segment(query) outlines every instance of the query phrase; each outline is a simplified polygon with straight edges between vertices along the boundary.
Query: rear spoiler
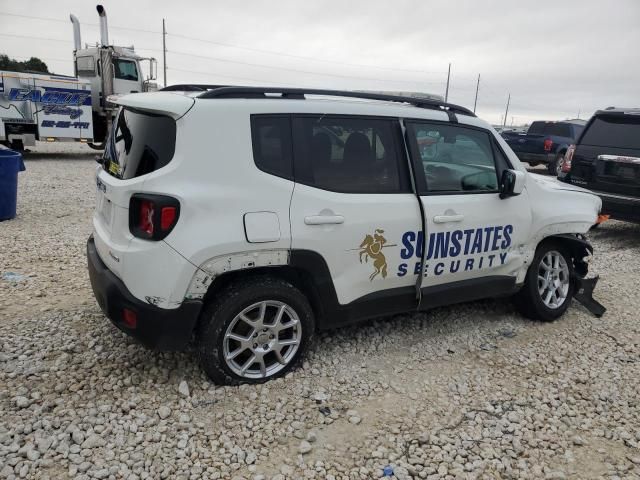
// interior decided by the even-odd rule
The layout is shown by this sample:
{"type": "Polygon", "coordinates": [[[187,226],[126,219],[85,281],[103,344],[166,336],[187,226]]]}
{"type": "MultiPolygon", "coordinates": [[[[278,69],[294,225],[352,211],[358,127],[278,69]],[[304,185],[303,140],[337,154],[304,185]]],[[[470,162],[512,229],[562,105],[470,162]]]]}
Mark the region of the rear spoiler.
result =
{"type": "Polygon", "coordinates": [[[195,99],[187,95],[168,92],[147,92],[142,94],[136,93],[130,94],[110,95],[107,99],[108,102],[121,106],[144,111],[156,114],[169,116],[176,120],[182,117],[192,108],[195,103],[195,99]]]}

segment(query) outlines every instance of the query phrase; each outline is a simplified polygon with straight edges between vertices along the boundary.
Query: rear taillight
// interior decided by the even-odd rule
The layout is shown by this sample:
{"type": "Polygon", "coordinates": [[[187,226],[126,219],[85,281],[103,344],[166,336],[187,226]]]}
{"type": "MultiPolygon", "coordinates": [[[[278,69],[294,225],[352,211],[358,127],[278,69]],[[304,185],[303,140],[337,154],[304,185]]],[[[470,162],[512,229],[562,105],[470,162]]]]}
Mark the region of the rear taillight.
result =
{"type": "Polygon", "coordinates": [[[153,217],[155,212],[153,202],[146,200],[142,200],[139,204],[139,211],[138,228],[147,235],[152,236],[154,232],[154,228],[153,217]]]}
{"type": "Polygon", "coordinates": [[[174,227],[178,220],[180,211],[180,207],[179,202],[175,198],[161,195],[141,194],[134,194],[131,198],[129,208],[129,225],[131,233],[136,237],[151,240],[160,240],[166,237],[174,227]]]}
{"type": "Polygon", "coordinates": [[[564,159],[561,170],[564,173],[568,173],[571,171],[572,161],[574,155],[575,149],[575,145],[570,145],[565,154],[564,159]]]}
{"type": "Polygon", "coordinates": [[[553,141],[550,139],[545,139],[544,142],[544,151],[549,152],[551,151],[553,145],[553,141]]]}

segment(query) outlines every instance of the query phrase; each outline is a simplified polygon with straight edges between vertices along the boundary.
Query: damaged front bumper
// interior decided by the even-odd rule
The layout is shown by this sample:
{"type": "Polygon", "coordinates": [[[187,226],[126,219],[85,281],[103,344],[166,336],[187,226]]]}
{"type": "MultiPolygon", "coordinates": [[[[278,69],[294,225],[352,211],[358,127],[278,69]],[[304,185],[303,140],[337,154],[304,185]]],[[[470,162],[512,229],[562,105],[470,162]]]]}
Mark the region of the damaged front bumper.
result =
{"type": "Polygon", "coordinates": [[[595,316],[599,318],[606,312],[606,308],[591,296],[599,279],[599,276],[591,278],[576,278],[576,291],[574,298],[595,316]]]}
{"type": "Polygon", "coordinates": [[[593,292],[600,277],[586,278],[589,265],[587,259],[593,255],[593,248],[584,235],[578,234],[562,234],[555,237],[564,240],[571,251],[574,264],[574,279],[575,291],[574,298],[584,306],[595,316],[599,318],[606,312],[606,308],[593,298],[593,292]]]}

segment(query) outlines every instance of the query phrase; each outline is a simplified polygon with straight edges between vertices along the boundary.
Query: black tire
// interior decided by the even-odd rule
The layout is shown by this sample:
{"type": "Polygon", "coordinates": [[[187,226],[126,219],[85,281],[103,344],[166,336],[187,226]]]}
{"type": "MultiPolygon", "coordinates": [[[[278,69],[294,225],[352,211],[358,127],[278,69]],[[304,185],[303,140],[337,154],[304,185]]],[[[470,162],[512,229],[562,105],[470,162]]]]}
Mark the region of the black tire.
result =
{"type": "Polygon", "coordinates": [[[564,161],[564,152],[560,152],[551,163],[547,164],[547,167],[548,173],[556,177],[560,174],[560,170],[564,161]]]}
{"type": "Polygon", "coordinates": [[[531,319],[545,321],[553,321],[563,315],[570,305],[574,294],[575,286],[575,277],[573,261],[570,252],[562,242],[551,240],[541,242],[538,247],[531,265],[527,272],[524,285],[514,298],[514,302],[517,308],[522,315],[531,319]],[[568,271],[568,290],[565,299],[562,304],[555,308],[551,308],[545,304],[539,291],[538,276],[539,269],[543,258],[550,252],[557,252],[564,258],[568,271]]]}
{"type": "MultiPolygon", "coordinates": [[[[236,385],[243,383],[261,383],[284,375],[298,364],[304,352],[312,340],[315,328],[314,314],[305,295],[290,283],[275,277],[261,276],[232,283],[217,295],[205,307],[201,315],[196,337],[197,352],[202,367],[212,381],[217,384],[236,385]],[[279,302],[288,306],[297,316],[299,328],[291,327],[300,340],[297,349],[283,367],[275,373],[259,378],[248,378],[235,372],[225,359],[224,351],[225,345],[225,333],[240,312],[260,302],[279,302]]],[[[248,348],[241,353],[250,356],[256,352],[248,348]]],[[[280,332],[274,335],[279,338],[280,332]]],[[[246,335],[251,337],[251,331],[246,335]]],[[[235,320],[238,325],[241,321],[235,320]]]]}
{"type": "Polygon", "coordinates": [[[91,149],[96,150],[104,150],[105,144],[104,142],[99,144],[88,142],[87,144],[91,149]]]}
{"type": "Polygon", "coordinates": [[[9,148],[15,151],[22,152],[26,151],[22,140],[14,140],[10,143],[9,148]]]}

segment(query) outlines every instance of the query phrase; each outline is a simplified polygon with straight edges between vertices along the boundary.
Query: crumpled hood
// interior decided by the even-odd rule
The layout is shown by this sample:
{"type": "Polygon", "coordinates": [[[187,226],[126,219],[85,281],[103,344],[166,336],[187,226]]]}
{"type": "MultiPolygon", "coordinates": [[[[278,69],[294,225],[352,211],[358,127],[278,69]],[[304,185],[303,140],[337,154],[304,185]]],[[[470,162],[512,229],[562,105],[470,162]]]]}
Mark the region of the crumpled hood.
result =
{"type": "Polygon", "coordinates": [[[592,191],[581,187],[562,182],[553,177],[546,176],[534,173],[528,172],[528,176],[535,182],[540,185],[544,188],[548,188],[554,190],[574,191],[577,192],[590,194],[595,195],[592,191]]]}

